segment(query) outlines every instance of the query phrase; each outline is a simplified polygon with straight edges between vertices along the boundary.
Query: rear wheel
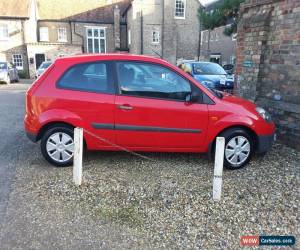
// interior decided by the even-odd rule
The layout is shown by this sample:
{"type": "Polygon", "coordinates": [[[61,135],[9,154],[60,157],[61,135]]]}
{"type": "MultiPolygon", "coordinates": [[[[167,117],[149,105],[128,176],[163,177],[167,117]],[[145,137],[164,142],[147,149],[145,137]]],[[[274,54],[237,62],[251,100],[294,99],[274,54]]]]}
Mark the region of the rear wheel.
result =
{"type": "Polygon", "coordinates": [[[67,166],[71,165],[73,161],[74,149],[74,140],[73,131],[70,127],[58,126],[57,127],[53,127],[47,130],[44,134],[41,140],[41,150],[43,155],[48,162],[56,166],[61,167],[67,166]]]}
{"type": "Polygon", "coordinates": [[[227,130],[223,132],[220,136],[225,138],[224,164],[226,168],[231,169],[238,169],[244,167],[250,160],[253,153],[254,147],[254,142],[252,138],[247,131],[244,130],[239,128],[233,128],[227,130]]]}

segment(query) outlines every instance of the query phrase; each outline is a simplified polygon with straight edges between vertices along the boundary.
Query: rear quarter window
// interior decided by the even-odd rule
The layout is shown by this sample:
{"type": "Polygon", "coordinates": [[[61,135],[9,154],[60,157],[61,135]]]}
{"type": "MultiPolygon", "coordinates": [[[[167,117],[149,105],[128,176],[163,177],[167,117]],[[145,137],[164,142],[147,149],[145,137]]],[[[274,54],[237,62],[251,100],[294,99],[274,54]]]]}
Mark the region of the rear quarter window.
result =
{"type": "Polygon", "coordinates": [[[73,66],[67,70],[57,82],[57,86],[58,88],[74,90],[90,92],[109,93],[113,93],[114,89],[109,78],[109,73],[108,75],[109,67],[108,63],[100,62],[93,62],[89,63],[78,64],[73,66]]]}

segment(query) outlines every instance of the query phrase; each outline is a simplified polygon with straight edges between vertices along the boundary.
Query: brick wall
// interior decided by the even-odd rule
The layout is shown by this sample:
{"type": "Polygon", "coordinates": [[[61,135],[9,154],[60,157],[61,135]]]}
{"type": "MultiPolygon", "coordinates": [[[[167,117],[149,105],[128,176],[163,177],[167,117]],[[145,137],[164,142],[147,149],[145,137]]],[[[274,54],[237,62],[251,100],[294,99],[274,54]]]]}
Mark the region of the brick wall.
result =
{"type": "Polygon", "coordinates": [[[238,26],[237,45],[237,72],[236,93],[253,101],[269,110],[273,116],[277,128],[278,138],[284,142],[296,148],[300,149],[300,45],[300,0],[248,0],[242,5],[241,12],[241,21],[238,26]]]}

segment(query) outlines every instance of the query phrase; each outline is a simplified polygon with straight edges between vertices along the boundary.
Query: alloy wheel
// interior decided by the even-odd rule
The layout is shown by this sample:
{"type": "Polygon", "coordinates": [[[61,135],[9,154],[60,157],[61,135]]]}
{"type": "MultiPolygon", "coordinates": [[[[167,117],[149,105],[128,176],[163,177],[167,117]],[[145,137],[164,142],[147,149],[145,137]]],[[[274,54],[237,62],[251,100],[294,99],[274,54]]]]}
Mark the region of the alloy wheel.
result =
{"type": "Polygon", "coordinates": [[[238,167],[246,161],[250,155],[251,149],[250,143],[248,139],[245,137],[240,135],[232,138],[229,141],[226,145],[225,150],[225,156],[228,162],[234,166],[238,167]]]}
{"type": "Polygon", "coordinates": [[[61,163],[69,161],[73,156],[74,152],[74,143],[73,138],[69,135],[63,132],[59,132],[52,134],[48,139],[46,143],[46,149],[49,156],[50,157],[54,160],[61,163]]]}

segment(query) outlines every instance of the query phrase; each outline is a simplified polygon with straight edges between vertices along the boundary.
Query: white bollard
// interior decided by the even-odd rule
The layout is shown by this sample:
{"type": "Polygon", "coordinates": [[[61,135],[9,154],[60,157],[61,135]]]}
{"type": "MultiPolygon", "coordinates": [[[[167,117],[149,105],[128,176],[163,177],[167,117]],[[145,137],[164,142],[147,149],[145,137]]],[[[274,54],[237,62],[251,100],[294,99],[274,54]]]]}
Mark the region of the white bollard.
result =
{"type": "Polygon", "coordinates": [[[74,131],[74,150],[73,169],[73,180],[75,184],[75,185],[80,186],[82,182],[82,168],[83,148],[83,129],[81,128],[75,128],[74,131]]]}
{"type": "Polygon", "coordinates": [[[219,201],[221,198],[222,180],[223,166],[224,158],[225,138],[223,137],[218,137],[217,136],[216,141],[215,161],[214,170],[213,189],[213,200],[215,201],[219,201]]]}

